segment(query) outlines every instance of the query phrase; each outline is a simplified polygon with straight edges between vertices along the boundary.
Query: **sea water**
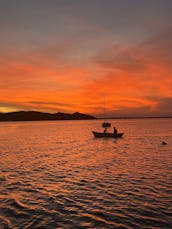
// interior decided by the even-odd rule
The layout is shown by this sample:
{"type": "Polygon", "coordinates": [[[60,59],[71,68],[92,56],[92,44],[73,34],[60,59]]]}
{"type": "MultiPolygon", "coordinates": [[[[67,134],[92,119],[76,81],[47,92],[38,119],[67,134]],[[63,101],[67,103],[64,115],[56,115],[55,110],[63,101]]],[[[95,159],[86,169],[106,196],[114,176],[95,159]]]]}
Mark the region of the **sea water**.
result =
{"type": "Polygon", "coordinates": [[[92,131],[101,131],[101,120],[78,121],[3,122],[0,123],[0,167],[1,171],[0,178],[0,228],[112,228],[172,228],[172,119],[147,119],[111,120],[112,126],[116,126],[119,132],[124,132],[124,137],[120,139],[94,139],[92,131]],[[162,145],[162,141],[167,141],[168,145],[162,145]]]}

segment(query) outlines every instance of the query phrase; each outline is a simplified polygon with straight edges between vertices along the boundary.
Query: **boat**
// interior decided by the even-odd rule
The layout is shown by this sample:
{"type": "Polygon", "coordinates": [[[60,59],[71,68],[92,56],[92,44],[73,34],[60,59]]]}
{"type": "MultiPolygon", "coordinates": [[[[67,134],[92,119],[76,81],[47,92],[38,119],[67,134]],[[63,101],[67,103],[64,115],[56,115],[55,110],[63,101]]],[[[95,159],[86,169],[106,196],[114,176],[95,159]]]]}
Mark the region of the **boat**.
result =
{"type": "MultiPolygon", "coordinates": [[[[114,131],[113,133],[111,132],[106,131],[111,127],[111,123],[109,122],[107,122],[106,118],[104,118],[104,122],[102,124],[102,128],[104,128],[104,131],[103,132],[99,132],[93,131],[92,132],[95,138],[120,138],[122,137],[124,133],[118,133],[117,129],[115,128],[117,127],[113,127],[114,131]]],[[[105,115],[105,108],[104,110],[104,117],[105,115]]]]}
{"type": "Polygon", "coordinates": [[[117,134],[111,133],[105,133],[92,131],[93,134],[95,138],[121,138],[122,137],[124,133],[115,133],[117,134]]]}

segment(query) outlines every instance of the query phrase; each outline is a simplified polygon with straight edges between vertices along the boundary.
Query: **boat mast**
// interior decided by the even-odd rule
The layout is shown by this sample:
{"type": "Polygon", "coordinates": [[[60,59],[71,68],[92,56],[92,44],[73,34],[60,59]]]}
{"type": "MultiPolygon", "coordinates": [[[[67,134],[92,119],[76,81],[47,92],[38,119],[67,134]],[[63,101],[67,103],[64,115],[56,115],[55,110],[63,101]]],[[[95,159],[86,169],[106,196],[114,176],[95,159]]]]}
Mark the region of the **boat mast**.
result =
{"type": "Polygon", "coordinates": [[[106,99],[104,95],[104,121],[105,123],[106,121],[106,114],[105,116],[106,112],[106,100],[105,99],[106,99]]]}
{"type": "Polygon", "coordinates": [[[111,128],[111,123],[107,122],[106,109],[106,96],[104,96],[104,123],[103,121],[102,126],[105,130],[104,131],[105,133],[110,126],[111,128]]]}

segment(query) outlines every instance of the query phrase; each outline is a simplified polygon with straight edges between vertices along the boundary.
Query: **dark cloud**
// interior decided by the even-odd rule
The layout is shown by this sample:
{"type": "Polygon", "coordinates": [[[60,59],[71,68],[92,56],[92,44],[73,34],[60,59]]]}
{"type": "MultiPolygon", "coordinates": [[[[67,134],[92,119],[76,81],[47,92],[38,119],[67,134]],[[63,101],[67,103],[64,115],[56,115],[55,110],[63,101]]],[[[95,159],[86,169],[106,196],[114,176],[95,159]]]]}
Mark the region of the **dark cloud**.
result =
{"type": "Polygon", "coordinates": [[[172,27],[171,27],[166,30],[155,35],[151,38],[139,44],[132,46],[123,47],[123,46],[117,44],[111,47],[106,51],[104,50],[97,56],[96,61],[98,64],[112,71],[112,70],[131,71],[141,71],[146,70],[146,68],[155,63],[156,64],[164,65],[169,68],[171,69],[172,65],[172,27]]]}
{"type": "Polygon", "coordinates": [[[138,54],[138,47],[125,47],[118,45],[114,45],[107,51],[103,50],[96,59],[96,62],[103,67],[108,69],[112,71],[118,70],[125,71],[132,71],[141,70],[145,69],[146,65],[138,54]]]}
{"type": "Polygon", "coordinates": [[[57,102],[51,102],[37,101],[29,101],[26,103],[30,104],[43,105],[51,105],[59,107],[71,107],[74,105],[70,104],[57,102]]]}
{"type": "Polygon", "coordinates": [[[156,116],[163,117],[168,117],[168,116],[172,117],[172,97],[170,98],[165,98],[157,99],[156,97],[157,104],[152,110],[152,107],[145,105],[144,107],[143,105],[138,107],[132,108],[123,107],[123,108],[116,110],[109,110],[108,115],[110,117],[158,117],[156,116]]]}
{"type": "Polygon", "coordinates": [[[155,108],[156,113],[160,113],[158,114],[169,116],[167,115],[171,116],[170,115],[172,116],[172,97],[168,97],[170,98],[162,98],[158,100],[158,103],[156,109],[155,108]]]}
{"type": "Polygon", "coordinates": [[[8,110],[12,111],[25,110],[34,110],[45,111],[45,110],[50,112],[54,111],[55,112],[61,111],[66,112],[70,112],[73,110],[72,107],[74,105],[70,104],[57,102],[53,102],[35,101],[17,102],[11,102],[13,101],[7,102],[0,101],[0,109],[2,109],[4,111],[8,111],[8,110]]]}

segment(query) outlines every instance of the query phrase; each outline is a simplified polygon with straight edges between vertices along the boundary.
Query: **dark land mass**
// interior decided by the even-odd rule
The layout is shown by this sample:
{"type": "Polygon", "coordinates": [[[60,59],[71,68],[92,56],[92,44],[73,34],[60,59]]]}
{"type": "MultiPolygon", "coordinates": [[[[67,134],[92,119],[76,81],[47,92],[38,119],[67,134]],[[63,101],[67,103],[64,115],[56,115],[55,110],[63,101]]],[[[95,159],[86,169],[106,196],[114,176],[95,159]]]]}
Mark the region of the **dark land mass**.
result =
{"type": "Polygon", "coordinates": [[[0,113],[0,121],[33,121],[50,120],[83,120],[96,119],[96,117],[89,115],[76,112],[72,114],[66,113],[60,113],[60,112],[53,114],[40,112],[34,111],[18,111],[18,112],[0,113]]]}

